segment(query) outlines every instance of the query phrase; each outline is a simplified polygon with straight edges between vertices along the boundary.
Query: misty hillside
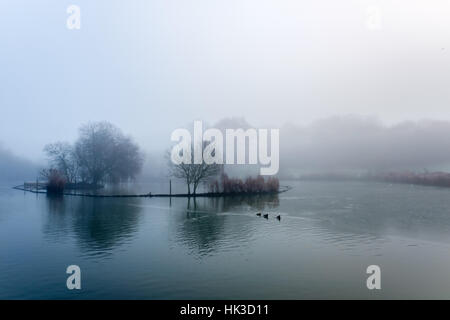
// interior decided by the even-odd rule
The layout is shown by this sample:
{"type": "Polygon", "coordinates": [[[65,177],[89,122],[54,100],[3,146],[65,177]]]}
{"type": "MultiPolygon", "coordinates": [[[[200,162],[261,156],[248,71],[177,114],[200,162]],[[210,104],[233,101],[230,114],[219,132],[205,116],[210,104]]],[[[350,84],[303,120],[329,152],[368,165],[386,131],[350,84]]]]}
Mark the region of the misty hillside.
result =
{"type": "Polygon", "coordinates": [[[37,166],[31,162],[25,159],[19,157],[15,155],[11,152],[0,145],[0,182],[17,182],[27,180],[32,180],[36,178],[38,171],[37,166]]]}

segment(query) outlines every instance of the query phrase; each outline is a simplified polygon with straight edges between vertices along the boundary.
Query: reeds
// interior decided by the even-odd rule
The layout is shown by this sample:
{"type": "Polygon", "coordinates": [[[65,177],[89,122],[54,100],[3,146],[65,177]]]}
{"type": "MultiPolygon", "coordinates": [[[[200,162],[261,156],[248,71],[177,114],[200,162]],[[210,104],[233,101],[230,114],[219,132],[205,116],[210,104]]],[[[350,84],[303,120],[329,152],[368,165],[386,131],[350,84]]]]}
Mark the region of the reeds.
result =
{"type": "Polygon", "coordinates": [[[279,192],[279,182],[278,178],[274,177],[269,177],[268,179],[264,179],[262,176],[252,177],[248,177],[244,180],[237,178],[229,178],[227,174],[222,174],[219,180],[212,181],[209,185],[209,191],[213,193],[234,193],[239,194],[260,193],[264,193],[279,192]]]}
{"type": "Polygon", "coordinates": [[[49,171],[47,187],[46,186],[47,192],[47,193],[52,194],[62,194],[64,191],[66,180],[63,174],[61,174],[58,170],[54,169],[50,169],[49,171]]]}

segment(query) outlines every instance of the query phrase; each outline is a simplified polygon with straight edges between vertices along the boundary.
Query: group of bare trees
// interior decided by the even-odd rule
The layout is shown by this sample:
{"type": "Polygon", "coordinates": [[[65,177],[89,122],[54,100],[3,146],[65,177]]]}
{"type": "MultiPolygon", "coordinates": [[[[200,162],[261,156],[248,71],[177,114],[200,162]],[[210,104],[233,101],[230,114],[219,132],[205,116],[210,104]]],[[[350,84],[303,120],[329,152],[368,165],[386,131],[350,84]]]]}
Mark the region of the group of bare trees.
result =
{"type": "MultiPolygon", "coordinates": [[[[138,145],[129,137],[124,135],[120,129],[107,122],[95,122],[81,126],[78,138],[74,144],[66,142],[58,142],[47,145],[44,149],[49,161],[50,167],[41,172],[42,176],[49,181],[57,181],[56,186],[60,188],[61,181],[71,184],[87,184],[95,186],[108,182],[116,183],[134,179],[141,169],[143,162],[143,157],[138,145]]],[[[266,181],[261,177],[255,178],[248,178],[244,181],[237,179],[229,179],[224,173],[223,164],[201,162],[195,163],[193,149],[190,153],[191,162],[176,164],[169,160],[170,175],[176,178],[183,179],[187,186],[189,195],[195,195],[201,183],[209,184],[210,188],[215,187],[215,192],[236,193],[264,192],[277,191],[279,187],[277,178],[266,181]],[[215,179],[221,175],[221,186],[215,179]]],[[[210,143],[204,143],[200,148],[204,151],[210,143]]],[[[211,156],[215,157],[215,149],[211,156]]]]}
{"type": "Polygon", "coordinates": [[[116,182],[127,181],[134,178],[140,172],[143,161],[143,156],[137,144],[133,142],[131,138],[124,135],[119,128],[107,122],[96,122],[83,125],[79,131],[80,135],[76,142],[72,144],[65,142],[58,142],[47,145],[44,149],[49,161],[50,169],[46,169],[42,171],[42,175],[47,178],[56,170],[61,174],[68,183],[83,183],[95,185],[107,182],[116,182]]]}

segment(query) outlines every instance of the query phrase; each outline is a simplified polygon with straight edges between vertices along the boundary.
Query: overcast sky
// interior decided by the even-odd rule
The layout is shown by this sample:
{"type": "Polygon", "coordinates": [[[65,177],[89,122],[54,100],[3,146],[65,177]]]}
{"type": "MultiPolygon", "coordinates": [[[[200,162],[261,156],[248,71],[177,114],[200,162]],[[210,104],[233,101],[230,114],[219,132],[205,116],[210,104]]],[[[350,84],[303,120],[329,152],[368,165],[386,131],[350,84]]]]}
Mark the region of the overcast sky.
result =
{"type": "Polygon", "coordinates": [[[290,0],[135,0],[123,1],[99,0],[43,1],[1,0],[0,5],[0,143],[17,154],[33,159],[43,158],[42,149],[45,144],[56,140],[75,140],[79,125],[88,121],[108,120],[133,136],[144,149],[153,150],[170,145],[170,131],[199,119],[212,123],[224,117],[242,117],[255,126],[280,126],[287,122],[306,124],[318,119],[335,115],[354,114],[376,117],[385,124],[425,118],[450,120],[450,2],[442,0],[353,1],[319,0],[310,1],[290,0]],[[66,29],[67,8],[71,3],[81,7],[81,30],[66,29]],[[373,10],[373,6],[381,15],[381,23],[373,25],[373,10]]]}

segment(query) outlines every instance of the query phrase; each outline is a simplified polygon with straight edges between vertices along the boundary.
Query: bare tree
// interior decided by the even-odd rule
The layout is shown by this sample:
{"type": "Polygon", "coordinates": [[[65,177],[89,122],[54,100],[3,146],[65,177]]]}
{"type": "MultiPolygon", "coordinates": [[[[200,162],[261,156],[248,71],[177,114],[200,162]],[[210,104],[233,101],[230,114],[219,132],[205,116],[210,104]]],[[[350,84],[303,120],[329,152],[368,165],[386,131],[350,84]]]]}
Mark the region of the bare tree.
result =
{"type": "Polygon", "coordinates": [[[191,186],[192,188],[192,194],[195,195],[198,187],[201,182],[205,182],[214,177],[220,173],[220,166],[216,164],[205,164],[204,162],[201,164],[171,164],[171,175],[177,178],[185,180],[188,190],[188,194],[191,195],[191,186]]]}
{"type": "Polygon", "coordinates": [[[112,169],[108,175],[109,179],[113,182],[125,181],[126,180],[134,179],[136,175],[140,172],[143,162],[143,158],[142,154],[139,149],[138,145],[134,143],[130,137],[121,136],[117,139],[116,144],[113,151],[115,155],[114,163],[113,161],[112,165],[112,169]]]}
{"type": "Polygon", "coordinates": [[[77,178],[78,174],[78,165],[75,153],[73,147],[69,143],[65,142],[57,142],[55,143],[46,145],[44,148],[44,152],[45,152],[47,156],[51,166],[55,168],[63,175],[67,182],[72,183],[76,183],[77,178]]]}
{"type": "MultiPolygon", "coordinates": [[[[208,181],[219,174],[221,172],[223,165],[221,164],[208,164],[203,161],[199,164],[194,164],[194,160],[193,158],[194,152],[191,152],[191,163],[189,164],[184,163],[176,164],[171,161],[170,156],[170,152],[168,152],[167,157],[169,165],[169,174],[176,178],[183,179],[186,183],[188,190],[188,195],[191,195],[191,189],[194,196],[200,183],[208,181]]],[[[205,148],[206,144],[202,147],[205,148]]]]}
{"type": "Polygon", "coordinates": [[[80,136],[75,145],[75,151],[78,163],[81,170],[80,174],[84,179],[93,184],[106,181],[117,182],[132,179],[139,173],[142,167],[143,157],[137,144],[134,143],[131,138],[124,135],[120,129],[107,122],[97,122],[95,123],[88,123],[80,128],[80,136]]]}

